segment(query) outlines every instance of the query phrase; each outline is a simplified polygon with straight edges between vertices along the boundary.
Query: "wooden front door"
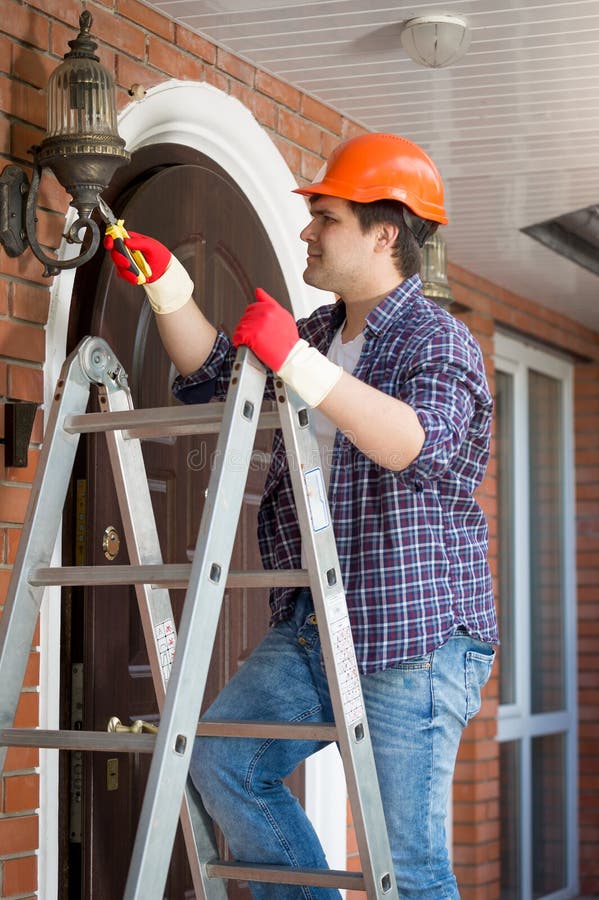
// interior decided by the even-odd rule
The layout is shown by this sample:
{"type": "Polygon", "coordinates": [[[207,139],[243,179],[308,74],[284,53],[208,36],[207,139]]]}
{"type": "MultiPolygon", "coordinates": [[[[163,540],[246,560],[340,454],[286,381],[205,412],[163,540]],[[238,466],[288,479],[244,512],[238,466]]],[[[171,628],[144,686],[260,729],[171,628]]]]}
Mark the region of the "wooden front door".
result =
{"type": "MultiPolygon", "coordinates": [[[[195,161],[173,166],[155,163],[112,202],[130,230],[151,234],[170,248],[185,265],[196,285],[195,298],[209,319],[231,333],[258,284],[289,306],[284,280],[265,230],[244,195],[218,166],[197,154],[195,161]]],[[[110,587],[86,590],[83,627],[84,727],[103,731],[112,715],[127,723],[140,719],[157,722],[157,707],[133,588],[110,587]]],[[[85,814],[82,835],[82,890],[87,900],[122,897],[149,763],[147,755],[89,756],[84,779],[85,814]]],[[[176,374],[162,347],[154,319],[142,289],[117,279],[108,258],[102,264],[88,298],[78,283],[78,301],[93,303],[90,332],[106,339],[127,371],[136,408],[173,405],[170,386],[176,374]]],[[[192,558],[216,438],[192,438],[144,440],[144,455],[165,562],[187,562],[192,558]]],[[[231,590],[225,598],[204,706],[218,692],[266,631],[268,619],[267,591],[231,590]]],[[[129,562],[104,439],[89,439],[87,458],[88,530],[87,562],[109,565],[129,562]],[[117,545],[114,535],[121,540],[117,555],[109,551],[117,545]]],[[[235,569],[260,567],[256,536],[256,514],[273,434],[260,435],[255,464],[251,467],[232,565],[235,569]]],[[[164,896],[170,900],[193,896],[184,843],[179,830],[164,896]]],[[[181,611],[183,591],[170,592],[177,622],[181,611]]],[[[232,886],[231,896],[242,896],[243,888],[232,886]]]]}

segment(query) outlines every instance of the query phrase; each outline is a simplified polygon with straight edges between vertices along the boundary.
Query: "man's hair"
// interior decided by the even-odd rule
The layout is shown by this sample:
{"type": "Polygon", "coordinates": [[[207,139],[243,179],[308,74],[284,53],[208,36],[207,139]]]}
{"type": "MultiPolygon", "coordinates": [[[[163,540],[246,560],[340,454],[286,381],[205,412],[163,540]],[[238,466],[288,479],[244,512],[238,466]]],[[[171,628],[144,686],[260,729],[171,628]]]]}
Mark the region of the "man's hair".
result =
{"type": "Polygon", "coordinates": [[[363,203],[350,200],[348,202],[358,220],[361,230],[365,234],[371,231],[373,227],[380,224],[387,223],[397,226],[398,230],[398,235],[392,251],[392,257],[400,274],[406,278],[420,271],[421,265],[421,250],[414,235],[407,225],[404,216],[404,204],[398,201],[382,199],[367,203],[363,203]]]}

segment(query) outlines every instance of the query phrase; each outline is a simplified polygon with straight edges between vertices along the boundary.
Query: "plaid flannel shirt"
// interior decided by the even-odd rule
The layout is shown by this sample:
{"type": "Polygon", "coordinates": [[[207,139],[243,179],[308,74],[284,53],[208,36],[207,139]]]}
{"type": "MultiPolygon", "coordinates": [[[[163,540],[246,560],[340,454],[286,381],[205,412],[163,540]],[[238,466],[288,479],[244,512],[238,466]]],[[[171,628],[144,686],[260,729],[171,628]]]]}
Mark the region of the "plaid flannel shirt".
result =
{"type": "MultiPolygon", "coordinates": [[[[460,624],[481,641],[498,642],[497,626],[487,554],[488,535],[485,516],[472,495],[484,476],[489,454],[492,407],[480,347],[464,324],[422,296],[420,277],[409,277],[368,314],[364,331],[365,342],[353,376],[412,406],[425,432],[425,442],[416,460],[401,472],[385,469],[361,453],[346,436],[337,430],[331,463],[330,506],[358,662],[362,672],[370,673],[427,653],[443,644],[460,624]]],[[[281,433],[277,431],[259,516],[259,542],[265,569],[301,568],[301,540],[281,433]]],[[[235,351],[226,335],[220,331],[211,354],[202,368],[185,378],[178,377],[173,387],[176,398],[190,403],[225,397],[235,351]]],[[[346,314],[343,301],[320,308],[298,324],[300,335],[325,355],[346,314]]],[[[272,625],[289,617],[293,608],[294,589],[271,590],[272,625]]]]}

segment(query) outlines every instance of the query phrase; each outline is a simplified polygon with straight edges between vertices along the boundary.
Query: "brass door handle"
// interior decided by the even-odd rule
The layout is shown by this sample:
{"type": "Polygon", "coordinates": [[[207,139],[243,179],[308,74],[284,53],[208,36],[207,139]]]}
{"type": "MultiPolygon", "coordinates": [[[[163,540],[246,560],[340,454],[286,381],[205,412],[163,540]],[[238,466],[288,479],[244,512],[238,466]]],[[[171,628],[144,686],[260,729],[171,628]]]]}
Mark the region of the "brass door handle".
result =
{"type": "Polygon", "coordinates": [[[114,716],[109,719],[107,727],[107,732],[121,732],[141,734],[145,732],[154,734],[158,734],[158,727],[148,722],[139,719],[134,721],[131,725],[124,725],[118,717],[114,716]]]}

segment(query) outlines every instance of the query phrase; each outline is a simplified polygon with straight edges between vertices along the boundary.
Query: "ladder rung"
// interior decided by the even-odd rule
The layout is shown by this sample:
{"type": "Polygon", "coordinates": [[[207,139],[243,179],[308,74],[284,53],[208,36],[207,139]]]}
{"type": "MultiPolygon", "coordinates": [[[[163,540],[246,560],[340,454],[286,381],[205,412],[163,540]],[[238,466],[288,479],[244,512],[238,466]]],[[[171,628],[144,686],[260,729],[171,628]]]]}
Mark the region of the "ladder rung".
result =
{"type": "Polygon", "coordinates": [[[251,721],[245,721],[233,720],[229,721],[213,720],[208,720],[198,723],[197,734],[204,736],[243,737],[249,737],[319,741],[335,741],[337,736],[337,729],[334,723],[301,723],[291,724],[283,722],[251,721]]]}
{"type": "MultiPolygon", "coordinates": [[[[72,730],[52,730],[29,728],[9,728],[0,730],[0,746],[38,747],[51,749],[80,750],[107,752],[132,752],[151,753],[154,747],[156,736],[152,734],[72,730]]],[[[249,721],[207,721],[199,723],[196,734],[204,736],[244,737],[318,741],[334,741],[337,733],[335,724],[300,723],[292,724],[277,722],[249,721]]]]}
{"type": "MultiPolygon", "coordinates": [[[[171,564],[169,565],[148,565],[140,566],[118,565],[58,567],[38,568],[31,571],[28,580],[32,586],[114,585],[123,584],[148,584],[162,587],[179,588],[187,588],[192,564],[171,564]]],[[[251,588],[310,586],[309,571],[301,569],[296,570],[257,570],[253,571],[229,570],[226,585],[230,588],[251,588]]]]}
{"type": "Polygon", "coordinates": [[[155,735],[149,734],[118,733],[95,731],[28,729],[9,728],[0,730],[0,746],[36,747],[54,749],[77,750],[93,750],[101,752],[152,752],[155,744],[155,735]]]}
{"type": "Polygon", "coordinates": [[[209,877],[217,877],[258,882],[267,882],[329,887],[334,888],[365,891],[364,879],[361,872],[351,872],[342,870],[306,869],[282,866],[227,862],[228,861],[214,860],[206,863],[206,870],[209,877]]]}
{"type": "MultiPolygon", "coordinates": [[[[89,413],[65,416],[63,429],[70,433],[101,433],[109,431],[123,431],[123,438],[147,438],[191,434],[213,434],[219,432],[223,420],[224,404],[220,403],[204,404],[146,409],[135,409],[102,413],[89,413]]],[[[280,421],[277,411],[265,411],[259,414],[257,429],[270,429],[279,427],[280,421]]]]}

